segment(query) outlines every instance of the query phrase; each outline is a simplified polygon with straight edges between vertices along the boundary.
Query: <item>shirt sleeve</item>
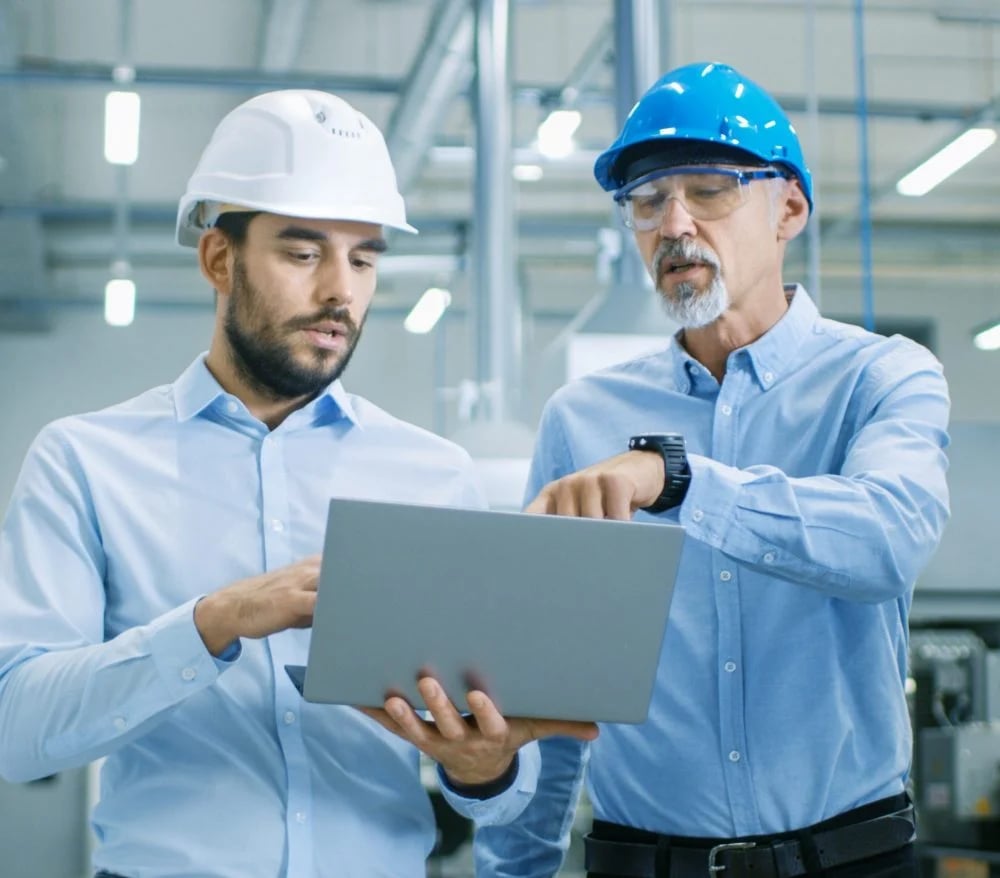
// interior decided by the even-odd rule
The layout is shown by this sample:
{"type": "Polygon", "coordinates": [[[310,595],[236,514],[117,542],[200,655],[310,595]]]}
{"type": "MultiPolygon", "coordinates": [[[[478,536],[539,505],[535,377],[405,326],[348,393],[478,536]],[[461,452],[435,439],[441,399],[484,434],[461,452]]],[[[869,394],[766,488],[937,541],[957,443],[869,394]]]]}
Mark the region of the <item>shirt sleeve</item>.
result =
{"type": "Polygon", "coordinates": [[[104,643],[104,627],[106,559],[85,476],[58,426],[50,426],[37,438],[27,456],[0,533],[0,725],[0,775],[13,782],[32,780],[92,761],[139,737],[176,705],[213,683],[229,663],[210,656],[193,622],[195,599],[104,643]]]}
{"type": "Polygon", "coordinates": [[[454,810],[475,822],[478,827],[508,823],[520,815],[531,800],[536,790],[541,762],[538,742],[531,742],[519,750],[517,772],[510,784],[496,795],[489,798],[467,797],[448,784],[439,767],[439,784],[443,795],[454,810]]]}
{"type": "Polygon", "coordinates": [[[590,745],[572,738],[551,736],[538,742],[541,766],[534,795],[520,813],[505,825],[486,826],[477,831],[474,844],[475,873],[478,878],[544,878],[555,875],[561,867],[569,846],[570,832],[583,783],[590,745]]]}
{"type": "Polygon", "coordinates": [[[846,439],[846,450],[838,472],[794,477],[766,464],[737,469],[696,454],[689,455],[692,479],[678,517],[688,534],[756,570],[808,586],[838,598],[874,603],[906,596],[936,547],[948,516],[948,492],[945,478],[949,397],[940,366],[929,353],[915,345],[901,345],[869,367],[860,390],[861,425],[846,439]]]}

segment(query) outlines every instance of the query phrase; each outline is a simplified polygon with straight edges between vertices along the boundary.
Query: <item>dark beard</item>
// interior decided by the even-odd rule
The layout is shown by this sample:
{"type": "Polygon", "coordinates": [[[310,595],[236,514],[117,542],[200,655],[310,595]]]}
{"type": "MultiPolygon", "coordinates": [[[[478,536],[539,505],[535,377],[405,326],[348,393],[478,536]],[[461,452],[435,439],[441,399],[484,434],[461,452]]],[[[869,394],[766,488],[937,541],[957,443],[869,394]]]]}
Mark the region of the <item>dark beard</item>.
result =
{"type": "Polygon", "coordinates": [[[281,340],[279,331],[271,326],[256,332],[246,330],[245,326],[257,323],[252,318],[260,313],[261,294],[248,280],[242,261],[238,257],[234,265],[233,288],[226,310],[224,328],[230,349],[232,362],[242,380],[258,393],[275,401],[300,399],[315,396],[340,377],[348,365],[361,334],[361,328],[354,323],[346,308],[328,308],[306,318],[300,318],[285,325],[282,330],[302,329],[323,320],[332,320],[344,326],[347,333],[347,344],[343,356],[331,363],[325,362],[320,351],[316,352],[315,366],[305,366],[296,361],[289,345],[281,340]]]}

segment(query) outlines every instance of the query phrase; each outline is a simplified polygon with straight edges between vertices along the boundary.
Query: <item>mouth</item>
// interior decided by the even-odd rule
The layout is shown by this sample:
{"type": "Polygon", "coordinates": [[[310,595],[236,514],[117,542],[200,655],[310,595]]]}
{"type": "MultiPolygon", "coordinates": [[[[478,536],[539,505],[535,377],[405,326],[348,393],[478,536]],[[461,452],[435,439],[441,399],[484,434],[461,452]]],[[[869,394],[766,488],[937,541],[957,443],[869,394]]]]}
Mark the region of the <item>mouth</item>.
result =
{"type": "Polygon", "coordinates": [[[683,262],[666,262],[661,267],[660,274],[660,278],[670,276],[677,277],[686,275],[697,271],[701,269],[706,269],[711,267],[707,263],[696,261],[687,261],[683,262]]]}
{"type": "Polygon", "coordinates": [[[330,322],[324,322],[303,328],[304,332],[314,346],[325,350],[340,350],[346,343],[349,334],[343,325],[330,322]]]}

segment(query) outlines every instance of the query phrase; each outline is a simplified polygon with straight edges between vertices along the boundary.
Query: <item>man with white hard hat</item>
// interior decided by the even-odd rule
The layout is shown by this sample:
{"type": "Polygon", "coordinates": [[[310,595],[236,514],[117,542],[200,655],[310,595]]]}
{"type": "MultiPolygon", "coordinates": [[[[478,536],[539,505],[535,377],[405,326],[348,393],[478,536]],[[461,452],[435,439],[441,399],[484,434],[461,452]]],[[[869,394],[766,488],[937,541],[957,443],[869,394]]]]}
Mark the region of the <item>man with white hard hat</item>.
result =
{"type": "Polygon", "coordinates": [[[432,718],[424,721],[399,698],[372,712],[304,702],[282,668],[305,661],[329,496],[483,506],[468,455],[451,443],[392,417],[340,384],[372,299],[385,226],[411,232],[382,134],[367,118],[338,97],[314,91],[281,91],[258,96],[229,112],[216,129],[179,204],[178,242],[197,248],[200,270],[217,294],[212,345],[175,382],[105,410],[58,420],[41,431],[26,457],[0,536],[0,772],[12,782],[36,779],[104,757],[100,801],[93,814],[99,876],[247,878],[422,875],[436,836],[432,811],[419,779],[417,746],[439,762],[445,793],[460,811],[484,824],[515,818],[531,797],[539,765],[536,737],[559,733],[591,737],[596,729],[586,724],[505,720],[483,693],[469,693],[469,723],[430,678],[419,684],[432,718]]]}

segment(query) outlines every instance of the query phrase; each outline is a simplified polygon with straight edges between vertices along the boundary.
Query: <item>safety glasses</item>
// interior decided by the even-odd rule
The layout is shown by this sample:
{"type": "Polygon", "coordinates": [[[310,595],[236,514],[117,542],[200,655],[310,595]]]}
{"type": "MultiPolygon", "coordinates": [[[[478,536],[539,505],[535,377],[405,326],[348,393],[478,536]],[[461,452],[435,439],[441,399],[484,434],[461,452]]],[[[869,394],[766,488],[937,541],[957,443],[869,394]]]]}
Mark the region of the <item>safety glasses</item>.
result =
{"type": "Polygon", "coordinates": [[[749,191],[749,183],[754,180],[784,178],[788,175],[775,167],[750,170],[718,167],[690,166],[658,170],[632,181],[613,196],[621,211],[626,226],[636,231],[648,231],[660,227],[671,198],[679,201],[691,217],[697,220],[717,220],[725,217],[746,203],[749,191]]]}

